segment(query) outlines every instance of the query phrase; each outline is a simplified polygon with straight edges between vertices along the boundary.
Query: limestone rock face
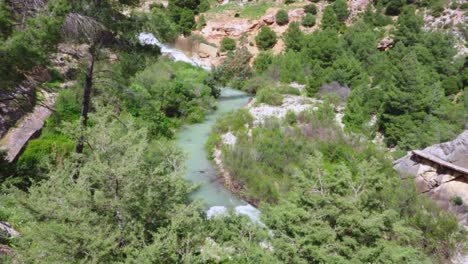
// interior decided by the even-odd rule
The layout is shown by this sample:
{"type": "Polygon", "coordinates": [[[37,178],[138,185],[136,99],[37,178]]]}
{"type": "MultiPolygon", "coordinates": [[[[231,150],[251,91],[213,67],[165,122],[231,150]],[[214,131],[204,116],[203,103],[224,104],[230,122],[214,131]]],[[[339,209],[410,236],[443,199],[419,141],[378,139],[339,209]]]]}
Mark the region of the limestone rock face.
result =
{"type": "MultiPolygon", "coordinates": [[[[417,156],[412,153],[410,153],[398,160],[394,164],[394,169],[397,170],[402,178],[410,176],[414,178],[417,187],[422,193],[426,193],[432,198],[444,209],[453,212],[458,218],[461,224],[468,226],[468,175],[464,175],[463,173],[454,171],[436,163],[417,156]],[[455,197],[460,197],[463,201],[463,205],[456,205],[451,201],[455,197]]],[[[468,169],[468,130],[465,130],[462,134],[452,141],[431,146],[423,150],[423,152],[432,155],[445,161],[468,169]]]]}

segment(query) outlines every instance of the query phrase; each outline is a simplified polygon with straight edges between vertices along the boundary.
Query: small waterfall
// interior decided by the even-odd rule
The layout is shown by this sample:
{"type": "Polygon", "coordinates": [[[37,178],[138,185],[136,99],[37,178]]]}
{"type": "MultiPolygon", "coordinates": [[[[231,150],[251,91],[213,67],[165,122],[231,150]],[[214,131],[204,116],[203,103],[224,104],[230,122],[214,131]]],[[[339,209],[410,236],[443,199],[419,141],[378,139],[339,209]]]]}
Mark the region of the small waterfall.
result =
{"type": "MultiPolygon", "coordinates": [[[[206,211],[208,220],[209,219],[216,216],[228,214],[228,208],[233,208],[235,215],[244,215],[250,218],[255,223],[264,226],[260,219],[261,212],[253,206],[244,201],[240,200],[227,190],[226,190],[222,184],[218,184],[216,187],[210,186],[213,188],[224,189],[221,191],[214,191],[211,189],[202,187],[200,192],[202,196],[217,196],[210,199],[205,198],[205,200],[216,201],[216,203],[211,202],[211,205],[220,203],[223,205],[216,205],[212,206],[206,211]]],[[[175,61],[180,61],[188,63],[194,66],[201,67],[210,71],[210,67],[204,66],[194,58],[190,58],[182,52],[162,43],[151,33],[146,33],[142,32],[136,36],[142,44],[149,45],[156,45],[160,47],[162,54],[168,54],[175,61]]],[[[223,88],[221,92],[222,97],[224,96],[228,99],[235,100],[241,98],[239,95],[245,95],[245,93],[227,88],[223,88]]],[[[203,140],[196,140],[197,144],[201,144],[200,149],[204,151],[204,144],[207,138],[210,130],[215,121],[214,116],[211,121],[205,120],[204,124],[210,123],[202,135],[204,136],[203,140]]],[[[208,166],[211,168],[209,169],[204,168],[204,171],[210,171],[214,174],[217,172],[210,161],[206,160],[208,166]]],[[[235,106],[226,106],[230,108],[225,111],[231,111],[242,107],[247,101],[243,103],[235,106]]],[[[229,100],[221,100],[219,103],[221,108],[223,108],[221,104],[229,104],[229,100]]],[[[192,139],[196,133],[192,133],[194,129],[190,130],[190,125],[187,129],[191,132],[190,139],[192,139]]],[[[217,112],[212,115],[216,116],[222,114],[219,108],[217,112]]],[[[203,156],[205,153],[197,153],[198,156],[203,156]]],[[[199,168],[194,171],[199,173],[199,168]]],[[[200,165],[200,161],[195,165],[200,165]]],[[[207,182],[204,187],[208,187],[207,182]]],[[[183,146],[187,146],[186,142],[183,146]]],[[[190,171],[187,173],[195,173],[190,171]]]]}
{"type": "Polygon", "coordinates": [[[152,33],[147,33],[143,32],[136,35],[139,40],[141,44],[150,45],[155,45],[160,47],[162,55],[163,54],[168,54],[175,61],[180,61],[188,63],[194,66],[197,66],[202,68],[206,70],[210,70],[210,67],[204,65],[199,61],[198,61],[194,58],[190,58],[184,53],[169,46],[169,45],[161,43],[152,33]]]}

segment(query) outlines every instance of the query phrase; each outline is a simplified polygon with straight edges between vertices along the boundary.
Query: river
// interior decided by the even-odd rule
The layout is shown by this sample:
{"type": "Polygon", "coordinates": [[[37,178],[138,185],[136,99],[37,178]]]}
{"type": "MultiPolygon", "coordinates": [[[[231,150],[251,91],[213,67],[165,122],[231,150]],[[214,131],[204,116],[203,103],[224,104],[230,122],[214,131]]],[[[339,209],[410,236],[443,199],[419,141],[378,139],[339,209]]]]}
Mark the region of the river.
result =
{"type": "MultiPolygon", "coordinates": [[[[208,218],[217,215],[226,213],[229,210],[233,210],[238,214],[246,215],[255,222],[260,222],[260,211],[246,202],[242,200],[225,188],[222,179],[220,179],[218,170],[214,166],[213,162],[209,160],[205,148],[205,144],[217,119],[224,114],[238,109],[246,105],[250,98],[250,96],[240,91],[229,88],[223,88],[219,97],[217,110],[207,116],[202,123],[192,124],[184,126],[177,134],[177,145],[187,154],[186,165],[186,177],[188,181],[199,186],[191,195],[191,199],[197,199],[202,201],[206,207],[208,218]]],[[[176,61],[182,61],[209,70],[209,68],[188,57],[182,52],[162,43],[149,33],[140,33],[138,37],[141,43],[160,46],[162,54],[168,54],[176,61]]]]}

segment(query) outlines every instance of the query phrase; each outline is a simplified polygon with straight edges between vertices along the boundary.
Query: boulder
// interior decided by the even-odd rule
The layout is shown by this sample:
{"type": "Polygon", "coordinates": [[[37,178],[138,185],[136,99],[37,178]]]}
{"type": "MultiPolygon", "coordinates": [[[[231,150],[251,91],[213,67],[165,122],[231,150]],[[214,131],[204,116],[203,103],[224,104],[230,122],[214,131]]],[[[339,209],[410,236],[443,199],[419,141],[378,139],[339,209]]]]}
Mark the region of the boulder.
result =
{"type": "Polygon", "coordinates": [[[208,57],[216,57],[218,53],[218,49],[215,47],[202,43],[200,43],[198,49],[198,53],[201,58],[208,57]],[[201,56],[204,55],[204,57],[201,56]]]}
{"type": "Polygon", "coordinates": [[[298,9],[292,10],[288,13],[289,21],[292,22],[296,22],[301,21],[302,17],[306,14],[305,13],[304,9],[300,8],[302,9],[298,9]]]}
{"type": "Polygon", "coordinates": [[[462,134],[455,139],[451,141],[431,146],[423,150],[411,152],[404,157],[394,162],[394,169],[399,173],[401,178],[414,177],[415,182],[417,187],[420,192],[425,193],[435,200],[440,207],[455,214],[462,225],[468,226],[468,212],[465,208],[468,203],[468,176],[460,170],[457,171],[449,166],[451,164],[464,168],[468,168],[468,130],[465,130],[462,134]],[[429,160],[414,153],[420,153],[433,156],[441,161],[437,163],[433,160],[429,160]],[[463,200],[463,205],[457,205],[452,202],[453,197],[459,197],[463,200]]]}
{"type": "Polygon", "coordinates": [[[263,22],[268,25],[272,25],[275,21],[275,16],[273,15],[266,15],[268,16],[264,16],[262,19],[263,22]]]}

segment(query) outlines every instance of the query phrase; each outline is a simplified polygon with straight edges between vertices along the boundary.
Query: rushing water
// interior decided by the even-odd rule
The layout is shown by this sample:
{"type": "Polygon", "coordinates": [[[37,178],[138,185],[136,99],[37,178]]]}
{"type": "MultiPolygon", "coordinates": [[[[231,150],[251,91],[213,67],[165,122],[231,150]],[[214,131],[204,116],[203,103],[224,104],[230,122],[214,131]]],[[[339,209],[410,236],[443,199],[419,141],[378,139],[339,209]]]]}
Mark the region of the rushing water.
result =
{"type": "MultiPolygon", "coordinates": [[[[218,117],[226,113],[243,107],[248,101],[250,97],[246,94],[240,91],[229,88],[222,88],[217,110],[207,116],[205,120],[201,123],[193,124],[185,126],[177,135],[177,144],[187,153],[186,168],[187,170],[186,177],[189,181],[199,186],[199,188],[191,194],[191,198],[202,200],[206,206],[208,218],[217,215],[226,213],[228,209],[233,209],[236,213],[246,215],[254,221],[260,223],[260,212],[253,206],[238,198],[225,188],[217,170],[214,166],[212,161],[208,161],[208,155],[205,149],[205,144],[218,117]]],[[[208,69],[187,56],[182,52],[162,43],[150,33],[139,33],[138,37],[141,43],[151,45],[156,45],[160,47],[163,54],[169,54],[176,61],[182,61],[190,64],[208,69]]]]}

